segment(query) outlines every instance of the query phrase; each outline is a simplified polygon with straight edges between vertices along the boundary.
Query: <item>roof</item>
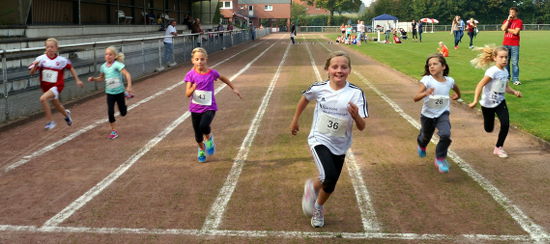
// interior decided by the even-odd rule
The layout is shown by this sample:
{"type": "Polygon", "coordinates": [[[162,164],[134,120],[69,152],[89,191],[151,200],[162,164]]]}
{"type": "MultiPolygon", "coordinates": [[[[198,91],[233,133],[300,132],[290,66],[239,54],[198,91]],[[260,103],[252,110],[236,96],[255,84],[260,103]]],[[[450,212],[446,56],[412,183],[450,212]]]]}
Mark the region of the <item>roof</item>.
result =
{"type": "Polygon", "coordinates": [[[291,0],[238,0],[238,4],[290,4],[291,2],[291,0]]]}
{"type": "Polygon", "coordinates": [[[398,18],[394,16],[387,14],[384,14],[377,16],[372,19],[374,20],[398,20],[398,18]]]}

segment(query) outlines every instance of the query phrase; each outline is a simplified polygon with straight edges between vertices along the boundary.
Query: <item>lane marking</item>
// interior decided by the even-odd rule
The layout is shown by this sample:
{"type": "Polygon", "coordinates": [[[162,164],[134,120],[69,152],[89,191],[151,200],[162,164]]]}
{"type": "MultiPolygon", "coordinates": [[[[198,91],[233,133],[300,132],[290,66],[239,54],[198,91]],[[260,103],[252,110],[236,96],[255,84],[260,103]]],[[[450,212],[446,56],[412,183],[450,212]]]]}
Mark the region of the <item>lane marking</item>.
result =
{"type": "MultiPolygon", "coordinates": [[[[363,230],[366,232],[372,232],[380,230],[380,225],[377,219],[375,210],[371,200],[371,198],[365,183],[359,166],[357,162],[353,152],[351,148],[347,151],[346,161],[347,161],[346,165],[349,174],[351,178],[358,206],[361,214],[361,218],[363,226],[363,230]]],[[[308,44],[305,45],[309,56],[311,65],[312,65],[314,72],[318,81],[322,81],[320,73],[314,59],[308,44]]],[[[303,40],[304,38],[303,34],[302,36],[303,40]]]]}
{"type": "Polygon", "coordinates": [[[246,136],[243,141],[229,173],[215,201],[212,206],[210,211],[204,222],[201,232],[209,232],[218,228],[221,223],[226,207],[235,189],[249,152],[268,105],[271,96],[281,72],[282,67],[285,62],[291,45],[287,43],[287,47],[275,73],[265,94],[255,116],[252,121],[246,136]]]}
{"type": "MultiPolygon", "coordinates": [[[[496,187],[490,183],[491,182],[477,172],[473,167],[454,152],[455,151],[448,149],[448,157],[452,159],[455,163],[487,192],[488,192],[495,201],[504,208],[509,215],[521,226],[523,230],[527,232],[532,239],[536,241],[540,241],[544,239],[549,239],[548,234],[543,227],[537,224],[532,220],[518,207],[509,199],[496,187]]],[[[367,79],[361,74],[355,71],[352,72],[359,77],[365,84],[385,101],[403,118],[416,128],[419,130],[421,126],[417,121],[407,114],[400,107],[400,106],[380,91],[367,79]]],[[[436,139],[437,135],[434,136],[431,141],[433,144],[437,144],[438,140],[436,139]]],[[[331,51],[323,42],[318,42],[327,50],[331,51]]]]}
{"type": "MultiPolygon", "coordinates": [[[[533,241],[529,235],[499,235],[477,234],[462,234],[457,235],[435,234],[399,233],[353,232],[314,232],[292,231],[262,231],[240,230],[213,230],[206,232],[196,229],[159,229],[137,228],[120,228],[88,227],[48,227],[26,226],[0,225],[0,231],[10,232],[37,233],[70,233],[81,234],[85,233],[100,234],[124,234],[147,235],[164,235],[189,236],[234,237],[263,238],[269,237],[276,238],[299,239],[311,238],[322,239],[352,239],[363,240],[376,239],[399,240],[414,240],[439,241],[443,240],[452,242],[463,241],[517,241],[526,242],[533,241]]],[[[547,237],[544,241],[550,241],[547,237]]]]}
{"type": "MultiPolygon", "coordinates": [[[[14,169],[27,163],[31,160],[44,154],[62,145],[87,132],[104,123],[108,123],[108,119],[99,119],[87,126],[79,130],[68,135],[68,136],[48,145],[30,154],[24,156],[17,161],[4,168],[4,172],[8,172],[14,169]]],[[[183,84],[183,82],[178,82],[148,97],[143,99],[136,103],[129,106],[127,111],[129,111],[141,105],[170,91],[183,84]]],[[[261,44],[267,42],[265,41],[251,46],[211,66],[213,68],[226,62],[238,55],[261,44]]],[[[116,116],[120,115],[118,111],[115,115],[116,116]]]]}
{"type": "MultiPolygon", "coordinates": [[[[61,211],[44,223],[43,228],[57,226],[72,215],[108,187],[132,166],[144,155],[148,152],[190,116],[190,112],[188,111],[174,121],[172,123],[156,136],[147,142],[147,144],[135,153],[109,175],[61,211]]],[[[278,43],[276,41],[259,55],[251,61],[237,73],[230,77],[230,80],[234,80],[251,67],[251,65],[255,62],[274,46],[278,43]]],[[[216,89],[214,94],[218,93],[228,85],[223,84],[216,89]]]]}

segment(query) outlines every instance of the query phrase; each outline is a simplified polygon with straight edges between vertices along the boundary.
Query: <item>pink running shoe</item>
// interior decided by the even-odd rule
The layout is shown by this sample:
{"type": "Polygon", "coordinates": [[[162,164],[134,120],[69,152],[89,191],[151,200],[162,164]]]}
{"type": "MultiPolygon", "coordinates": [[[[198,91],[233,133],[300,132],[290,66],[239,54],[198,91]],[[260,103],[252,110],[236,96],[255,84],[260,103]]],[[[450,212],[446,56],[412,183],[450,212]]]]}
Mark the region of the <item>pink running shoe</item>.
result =
{"type": "Polygon", "coordinates": [[[108,137],[108,138],[112,140],[112,139],[116,139],[119,135],[117,131],[116,130],[112,130],[108,137]]]}
{"type": "Polygon", "coordinates": [[[494,154],[501,158],[507,158],[508,156],[507,152],[502,148],[504,147],[495,147],[493,153],[494,154]]]}

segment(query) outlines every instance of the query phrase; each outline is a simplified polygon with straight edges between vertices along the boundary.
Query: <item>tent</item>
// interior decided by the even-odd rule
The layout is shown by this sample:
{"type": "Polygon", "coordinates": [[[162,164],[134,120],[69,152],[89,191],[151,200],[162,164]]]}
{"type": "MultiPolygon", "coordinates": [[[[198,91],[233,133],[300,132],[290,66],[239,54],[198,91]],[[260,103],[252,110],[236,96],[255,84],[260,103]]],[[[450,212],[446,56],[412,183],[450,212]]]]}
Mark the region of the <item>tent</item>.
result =
{"type": "Polygon", "coordinates": [[[398,22],[398,18],[394,16],[387,14],[384,14],[377,16],[372,19],[372,29],[375,30],[377,25],[384,27],[384,32],[386,29],[387,28],[394,28],[396,27],[398,22]]]}

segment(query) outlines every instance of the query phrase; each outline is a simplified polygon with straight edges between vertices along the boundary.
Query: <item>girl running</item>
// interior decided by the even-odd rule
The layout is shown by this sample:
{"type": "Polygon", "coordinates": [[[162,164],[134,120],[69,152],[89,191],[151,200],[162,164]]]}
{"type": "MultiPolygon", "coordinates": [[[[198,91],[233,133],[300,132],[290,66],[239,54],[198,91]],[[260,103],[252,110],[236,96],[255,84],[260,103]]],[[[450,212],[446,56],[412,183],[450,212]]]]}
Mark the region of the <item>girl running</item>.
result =
{"type": "Polygon", "coordinates": [[[500,130],[496,145],[492,153],[502,158],[508,157],[507,152],[503,148],[504,142],[507,136],[509,128],[509,114],[505,99],[505,92],[516,96],[517,97],[522,97],[522,93],[511,88],[508,84],[508,72],[506,68],[508,60],[508,50],[504,47],[485,46],[484,48],[477,48],[482,53],[470,62],[477,68],[484,68],[493,63],[495,64],[487,69],[484,76],[475,88],[474,101],[468,105],[473,109],[479,101],[484,119],[484,128],[486,132],[492,132],[494,128],[495,113],[498,117],[500,122],[500,130]],[[481,93],[481,100],[478,99],[481,93]]]}
{"type": "Polygon", "coordinates": [[[366,99],[362,89],[348,82],[347,78],[351,71],[351,59],[345,52],[337,51],[330,54],[325,64],[325,69],[328,74],[328,80],[321,82],[316,82],[307,89],[299,101],[290,127],[292,135],[296,135],[299,130],[299,118],[310,101],[316,102],[311,130],[307,140],[319,173],[318,177],[307,180],[304,187],[304,194],[302,200],[302,208],[305,215],[311,218],[311,225],[315,228],[324,227],[324,214],[323,206],[334,190],[343,166],[346,152],[351,145],[352,137],[352,128],[354,123],[361,132],[365,127],[365,120],[368,116],[366,99]]]}
{"type": "Polygon", "coordinates": [[[426,157],[426,148],[431,139],[436,127],[438,130],[439,141],[436,147],[436,151],[434,163],[440,173],[447,173],[449,170],[449,165],[446,159],[448,148],[451,143],[451,126],[449,118],[450,108],[449,94],[451,89],[455,92],[451,98],[455,100],[459,99],[461,95],[460,91],[453,78],[448,77],[450,69],[446,62],[445,58],[439,54],[435,54],[427,58],[425,65],[425,70],[423,77],[420,81],[420,87],[417,93],[413,99],[416,102],[423,100],[423,104],[421,112],[421,127],[420,132],[417,138],[417,150],[418,154],[421,158],[426,157]]]}
{"type": "Polygon", "coordinates": [[[125,116],[127,113],[127,107],[125,101],[125,97],[132,97],[131,93],[132,91],[132,83],[131,76],[125,68],[124,62],[124,54],[117,51],[116,47],[112,46],[106,48],[104,57],[106,62],[101,65],[99,77],[89,77],[88,81],[92,82],[94,81],[98,82],[105,81],[105,92],[107,95],[108,115],[111,131],[108,137],[110,139],[116,139],[119,135],[115,125],[115,102],[118,106],[121,116],[125,116]],[[127,83],[126,91],[124,87],[123,76],[127,83]]]}
{"type": "Polygon", "coordinates": [[[67,125],[71,126],[72,124],[71,112],[63,107],[59,100],[59,96],[64,87],[64,70],[68,69],[79,87],[83,87],[83,83],[79,78],[75,70],[72,66],[71,61],[64,57],[58,55],[58,41],[54,38],[48,38],[45,42],[46,53],[40,56],[39,56],[33,61],[29,67],[29,74],[33,75],[38,69],[39,73],[40,86],[44,93],[40,98],[40,101],[44,110],[47,121],[48,121],[44,128],[48,130],[55,128],[56,122],[52,120],[52,115],[49,103],[50,99],[58,112],[60,112],[65,118],[67,125]]]}
{"type": "Polygon", "coordinates": [[[211,132],[210,125],[214,118],[217,107],[214,92],[214,81],[219,79],[230,87],[239,98],[242,98],[240,93],[228,78],[221,76],[216,70],[207,68],[207,51],[203,48],[195,48],[191,52],[193,67],[186,75],[184,79],[186,83],[186,96],[190,97],[189,110],[191,113],[193,127],[195,134],[195,139],[198,144],[198,152],[197,157],[198,161],[202,163],[206,161],[206,156],[214,155],[215,149],[214,138],[211,132]],[[203,143],[204,139],[207,142],[203,143]]]}

